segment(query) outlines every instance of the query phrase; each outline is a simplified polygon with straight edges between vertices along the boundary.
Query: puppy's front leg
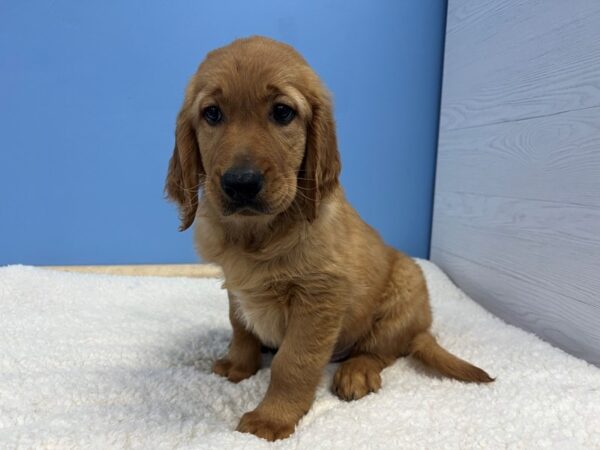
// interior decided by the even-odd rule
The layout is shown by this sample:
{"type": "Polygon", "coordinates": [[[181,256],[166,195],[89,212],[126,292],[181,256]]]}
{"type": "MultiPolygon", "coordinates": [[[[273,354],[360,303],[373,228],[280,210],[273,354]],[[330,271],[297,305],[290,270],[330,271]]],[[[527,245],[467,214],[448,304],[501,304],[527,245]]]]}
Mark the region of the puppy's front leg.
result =
{"type": "Polygon", "coordinates": [[[243,415],[236,431],[251,433],[271,441],[285,438],[291,434],[300,418],[308,411],[314,400],[315,392],[324,368],[331,356],[338,334],[341,320],[337,311],[328,310],[326,301],[312,302],[300,300],[292,304],[290,317],[283,342],[272,362],[270,385],[264,398],[256,409],[243,415]]]}
{"type": "Polygon", "coordinates": [[[229,304],[229,316],[233,331],[232,338],[229,347],[227,356],[216,361],[213,366],[213,372],[222,376],[226,377],[231,381],[236,383],[255,374],[260,367],[261,356],[260,355],[260,341],[252,333],[248,331],[240,321],[238,317],[238,305],[236,300],[232,293],[228,292],[229,304]]]}

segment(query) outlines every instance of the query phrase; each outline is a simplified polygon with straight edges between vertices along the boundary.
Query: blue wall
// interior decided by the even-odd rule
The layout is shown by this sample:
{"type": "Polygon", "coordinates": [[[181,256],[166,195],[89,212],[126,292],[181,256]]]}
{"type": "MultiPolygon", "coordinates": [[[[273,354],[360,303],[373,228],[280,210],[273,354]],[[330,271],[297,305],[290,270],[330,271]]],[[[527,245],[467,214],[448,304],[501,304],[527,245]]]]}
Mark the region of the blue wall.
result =
{"type": "Polygon", "coordinates": [[[173,143],[174,123],[186,83],[205,53],[238,37],[261,33],[293,44],[317,70],[334,94],[343,168],[342,180],[349,198],[365,219],[382,233],[387,242],[416,256],[428,255],[445,11],[444,0],[332,1],[158,1],[40,1],[2,1],[0,15],[0,263],[45,264],[162,263],[195,261],[190,232],[178,233],[176,208],[163,200],[163,182],[173,143]]]}

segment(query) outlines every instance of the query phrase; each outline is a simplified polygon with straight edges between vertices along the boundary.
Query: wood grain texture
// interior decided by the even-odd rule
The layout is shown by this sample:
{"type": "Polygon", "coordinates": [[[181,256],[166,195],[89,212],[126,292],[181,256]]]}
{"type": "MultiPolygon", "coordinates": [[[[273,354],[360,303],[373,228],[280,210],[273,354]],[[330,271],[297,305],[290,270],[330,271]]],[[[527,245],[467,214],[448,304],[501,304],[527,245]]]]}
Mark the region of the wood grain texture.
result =
{"type": "Polygon", "coordinates": [[[599,263],[600,247],[600,208],[591,210],[584,206],[456,193],[438,194],[436,210],[436,226],[444,232],[437,233],[432,252],[432,259],[455,277],[460,286],[489,309],[508,321],[529,329],[574,353],[590,356],[590,360],[600,363],[600,358],[590,351],[600,348],[600,303],[597,296],[600,291],[599,263]],[[473,271],[473,266],[481,267],[473,271]]]}
{"type": "Polygon", "coordinates": [[[436,188],[441,192],[467,192],[579,204],[600,206],[600,107],[563,113],[556,115],[458,130],[444,130],[440,131],[436,188]]]}
{"type": "Polygon", "coordinates": [[[449,4],[431,254],[431,259],[442,267],[458,285],[481,304],[507,321],[532,331],[557,346],[600,366],[600,2],[587,0],[564,1],[510,0],[504,1],[450,0],[449,4]]]}
{"type": "Polygon", "coordinates": [[[446,34],[441,129],[455,129],[549,115],[571,110],[600,106],[600,49],[598,31],[600,27],[600,3],[596,0],[467,0],[449,0],[448,21],[446,34]]]}
{"type": "Polygon", "coordinates": [[[598,354],[598,312],[588,305],[578,308],[573,308],[558,295],[553,301],[547,297],[541,298],[539,290],[530,283],[531,279],[522,277],[522,273],[510,272],[506,273],[494,267],[485,266],[478,261],[472,261],[433,246],[432,250],[436,256],[436,263],[442,266],[452,280],[458,283],[463,290],[487,309],[507,322],[533,332],[545,340],[578,357],[600,366],[600,358],[598,354]],[[577,329],[585,329],[594,334],[595,338],[580,339],[577,329]]]}

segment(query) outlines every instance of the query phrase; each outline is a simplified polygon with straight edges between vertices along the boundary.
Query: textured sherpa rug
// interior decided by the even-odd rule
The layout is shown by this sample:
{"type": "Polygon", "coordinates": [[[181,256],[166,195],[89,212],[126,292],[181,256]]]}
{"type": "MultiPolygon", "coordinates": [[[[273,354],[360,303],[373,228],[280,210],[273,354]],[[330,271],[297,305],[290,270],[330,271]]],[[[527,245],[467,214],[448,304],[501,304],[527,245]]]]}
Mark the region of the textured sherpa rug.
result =
{"type": "Polygon", "coordinates": [[[230,334],[226,296],[216,279],[144,278],[65,273],[23,266],[0,267],[0,448],[259,448],[357,449],[426,448],[600,448],[600,370],[547,344],[532,335],[507,325],[483,310],[457,288],[432,263],[420,262],[427,276],[434,313],[434,332],[445,347],[488,371],[497,381],[489,385],[471,385],[435,376],[410,359],[402,359],[383,372],[383,389],[351,404],[339,400],[328,391],[335,365],[330,363],[322,379],[314,406],[299,424],[293,437],[271,444],[250,435],[233,432],[241,414],[257,406],[267,387],[270,371],[268,364],[255,376],[236,385],[210,373],[211,362],[225,352],[230,334]]]}

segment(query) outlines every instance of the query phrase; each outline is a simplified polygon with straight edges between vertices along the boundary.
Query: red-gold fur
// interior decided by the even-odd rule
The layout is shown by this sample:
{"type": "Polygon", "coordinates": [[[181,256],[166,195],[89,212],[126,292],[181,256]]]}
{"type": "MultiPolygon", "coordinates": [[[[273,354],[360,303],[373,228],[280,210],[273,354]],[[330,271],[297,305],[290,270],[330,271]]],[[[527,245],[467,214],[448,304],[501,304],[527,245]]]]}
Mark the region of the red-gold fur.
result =
{"type": "Polygon", "coordinates": [[[311,406],[323,369],[336,349],[350,349],[350,356],[339,367],[333,381],[333,391],[344,400],[356,400],[381,387],[380,371],[401,356],[410,354],[445,375],[464,381],[485,382],[493,381],[486,372],[450,354],[439,345],[428,330],[432,322],[425,279],[413,260],[384,244],[378,234],[362,220],[346,200],[338,181],[340,164],[330,97],[315,73],[291,47],[266,38],[255,37],[236,41],[209,54],[190,82],[177,123],[175,148],[169,167],[166,190],[170,198],[179,203],[183,230],[196,221],[195,241],[202,258],[222,266],[228,291],[233,335],[227,356],[215,363],[213,371],[236,383],[259,370],[261,343],[279,348],[272,362],[270,387],[258,407],[242,417],[237,429],[271,440],[287,437],[311,406]],[[238,161],[251,161],[266,177],[260,199],[269,211],[260,215],[227,214],[219,180],[223,172],[238,161]],[[275,102],[285,102],[297,112],[296,118],[286,127],[273,122],[268,115],[275,102]],[[216,104],[224,111],[224,123],[212,127],[201,117],[202,108],[216,104]]]}

